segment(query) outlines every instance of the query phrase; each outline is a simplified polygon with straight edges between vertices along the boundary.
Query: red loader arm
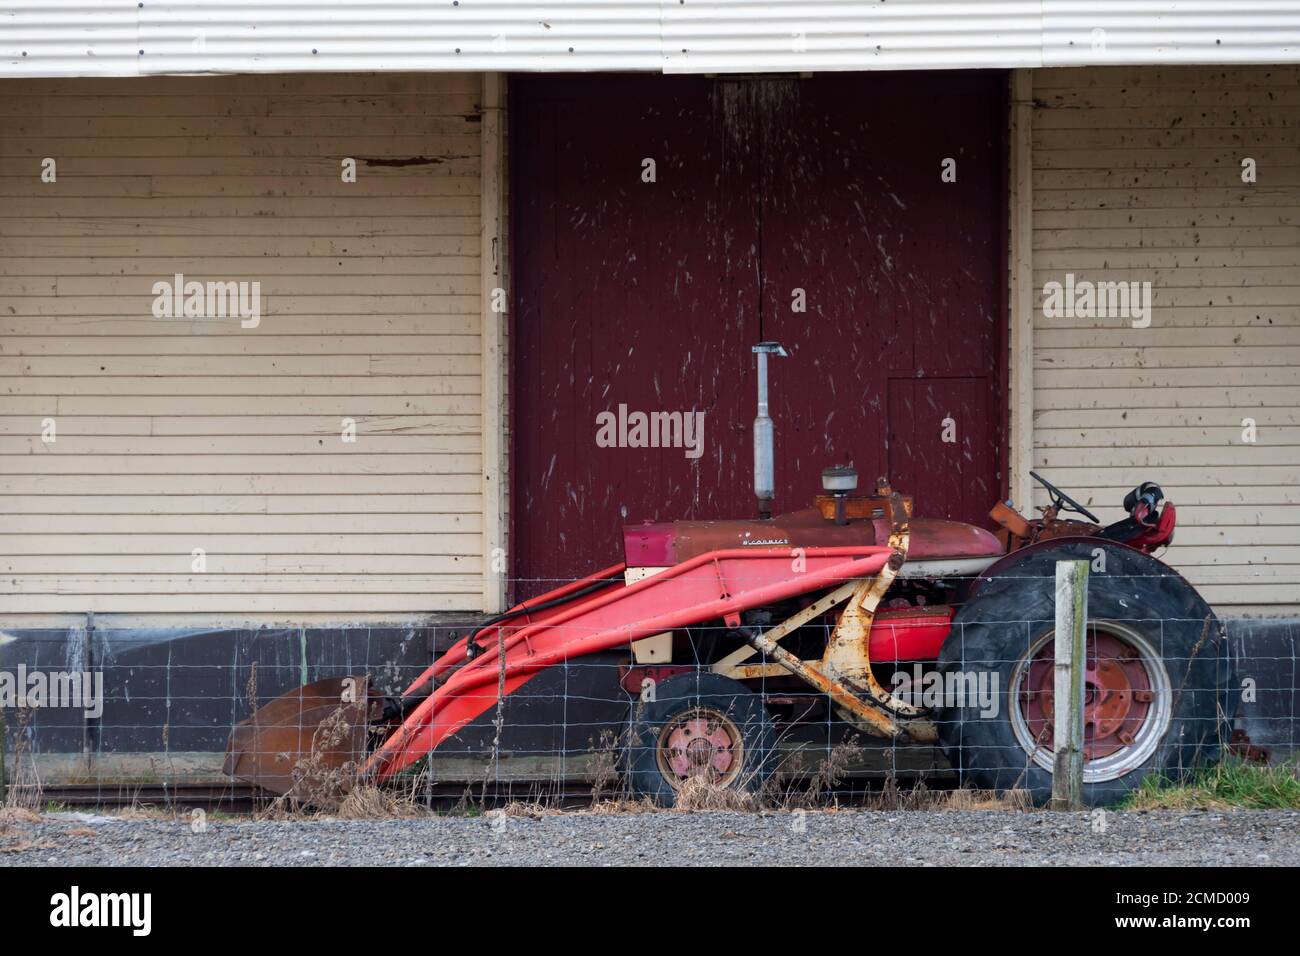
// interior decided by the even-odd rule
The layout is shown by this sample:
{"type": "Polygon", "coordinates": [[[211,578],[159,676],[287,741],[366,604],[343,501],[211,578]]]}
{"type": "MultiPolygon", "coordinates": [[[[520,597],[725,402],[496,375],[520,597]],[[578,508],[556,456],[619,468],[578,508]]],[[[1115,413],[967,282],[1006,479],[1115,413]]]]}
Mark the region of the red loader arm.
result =
{"type": "MultiPolygon", "coordinates": [[[[411,686],[412,691],[459,666],[433,694],[420,703],[369,758],[363,771],[383,781],[411,766],[468,723],[495,706],[504,669],[504,690],[508,696],[543,669],[592,653],[624,646],[644,637],[721,618],[738,627],[740,612],[878,574],[893,551],[881,546],[807,548],[800,561],[786,548],[734,549],[708,552],[627,587],[613,586],[541,614],[521,628],[516,621],[504,622],[489,633],[492,639],[476,657],[467,660],[465,640],[453,647],[411,686]],[[504,638],[504,664],[497,642],[504,638]]],[[[581,581],[565,587],[580,590],[581,581]]]]}

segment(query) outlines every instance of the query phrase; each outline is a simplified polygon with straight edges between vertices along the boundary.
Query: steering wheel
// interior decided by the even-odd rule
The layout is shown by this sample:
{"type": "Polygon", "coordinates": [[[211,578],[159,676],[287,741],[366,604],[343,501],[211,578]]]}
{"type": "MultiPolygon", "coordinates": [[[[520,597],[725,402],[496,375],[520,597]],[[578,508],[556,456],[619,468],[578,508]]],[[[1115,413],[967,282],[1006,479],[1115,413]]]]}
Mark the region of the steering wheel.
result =
{"type": "Polygon", "coordinates": [[[1065,510],[1081,514],[1095,524],[1100,524],[1100,520],[1093,514],[1073,499],[1031,469],[1030,475],[1046,489],[1051,499],[1053,507],[1059,512],[1065,510]]]}

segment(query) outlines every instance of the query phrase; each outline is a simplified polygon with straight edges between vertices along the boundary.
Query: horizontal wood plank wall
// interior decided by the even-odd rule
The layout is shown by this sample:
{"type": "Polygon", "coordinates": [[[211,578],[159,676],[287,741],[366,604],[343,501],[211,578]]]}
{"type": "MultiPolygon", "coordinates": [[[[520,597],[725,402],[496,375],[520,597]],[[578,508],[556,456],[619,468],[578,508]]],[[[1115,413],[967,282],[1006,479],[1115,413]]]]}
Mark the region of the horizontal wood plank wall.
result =
{"type": "Polygon", "coordinates": [[[1038,305],[1035,333],[1034,458],[1037,468],[1109,522],[1122,517],[1121,497],[1141,480],[1157,480],[1180,511],[1177,538],[1164,559],[1187,575],[1216,607],[1266,612],[1300,608],[1300,180],[1300,68],[1281,67],[1042,70],[1034,72],[1033,264],[1038,305]],[[1133,328],[1127,319],[1044,317],[1042,286],[1069,273],[1078,280],[1150,281],[1154,306],[1149,329],[1133,328]],[[1258,181],[1251,186],[1241,181],[1243,158],[1256,160],[1258,181]],[[1257,442],[1243,441],[1243,418],[1257,423],[1257,442]]]}
{"type": "Polygon", "coordinates": [[[408,613],[480,609],[483,588],[480,396],[480,76],[391,74],[14,81],[0,82],[0,569],[0,606],[9,614],[100,612],[381,618],[408,613]],[[261,326],[245,329],[236,321],[154,319],[152,285],[177,273],[194,280],[261,282],[261,326]],[[357,182],[341,181],[342,158],[357,159],[357,182]],[[57,182],[40,180],[44,157],[56,159],[57,182]],[[195,548],[206,550],[207,572],[191,571],[195,548]],[[42,442],[42,420],[55,420],[56,442],[42,442]],[[356,420],[356,442],[342,441],[344,418],[356,420]]]}

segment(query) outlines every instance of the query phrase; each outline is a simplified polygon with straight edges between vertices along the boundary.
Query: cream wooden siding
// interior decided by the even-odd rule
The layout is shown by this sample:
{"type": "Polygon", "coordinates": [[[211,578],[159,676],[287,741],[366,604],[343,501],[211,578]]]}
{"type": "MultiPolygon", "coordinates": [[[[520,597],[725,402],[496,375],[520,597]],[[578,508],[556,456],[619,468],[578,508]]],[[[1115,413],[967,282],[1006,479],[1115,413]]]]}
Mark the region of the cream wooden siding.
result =
{"type": "Polygon", "coordinates": [[[479,76],[393,74],[0,81],[0,567],[0,605],[7,614],[99,612],[380,618],[414,612],[480,608],[482,597],[479,215],[480,171],[479,76]],[[180,272],[188,279],[261,281],[263,318],[255,330],[230,322],[153,319],[151,284],[180,272]],[[341,158],[358,159],[358,182],[341,182],[341,158]],[[57,159],[57,183],[40,181],[43,157],[57,159]],[[207,573],[190,572],[194,548],[206,549],[207,573]],[[341,441],[343,418],[356,420],[357,442],[341,441]],[[58,424],[55,444],[40,440],[46,417],[58,424]]]}
{"type": "Polygon", "coordinates": [[[1300,68],[1125,68],[1037,71],[1033,75],[1033,269],[1038,305],[1034,342],[1034,459],[1037,467],[1108,521],[1121,518],[1120,498],[1141,479],[1157,480],[1179,508],[1179,530],[1165,560],[1191,577],[1213,605],[1241,609],[1300,607],[1300,68]],[[1123,319],[1046,319],[1041,311],[1043,285],[1070,272],[1080,279],[1151,281],[1154,304],[1150,328],[1134,329],[1123,319]],[[1241,160],[1257,160],[1258,183],[1243,185],[1241,160]],[[1242,442],[1243,418],[1258,423],[1258,443],[1242,442]]]}

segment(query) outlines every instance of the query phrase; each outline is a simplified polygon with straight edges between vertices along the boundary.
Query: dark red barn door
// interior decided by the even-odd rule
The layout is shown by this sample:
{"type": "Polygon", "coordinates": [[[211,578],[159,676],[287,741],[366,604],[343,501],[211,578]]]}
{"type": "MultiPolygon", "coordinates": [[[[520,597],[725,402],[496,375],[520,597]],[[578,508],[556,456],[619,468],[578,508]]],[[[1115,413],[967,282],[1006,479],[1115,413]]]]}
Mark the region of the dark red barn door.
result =
{"type": "Polygon", "coordinates": [[[834,74],[806,79],[736,80],[654,76],[519,77],[511,86],[514,308],[512,327],[512,569],[519,598],[618,559],[623,522],[752,514],[753,343],[778,339],[792,354],[772,363],[779,511],[802,507],[818,489],[821,468],[853,461],[867,484],[882,473],[916,498],[919,513],[979,522],[1002,491],[1002,251],[1004,76],[992,73],[834,74]],[[622,404],[631,412],[704,412],[703,453],[693,460],[680,448],[598,448],[597,415],[622,404]],[[956,183],[941,182],[943,159],[956,159],[956,183]],[[654,182],[645,182],[646,160],[654,160],[654,182]]]}

